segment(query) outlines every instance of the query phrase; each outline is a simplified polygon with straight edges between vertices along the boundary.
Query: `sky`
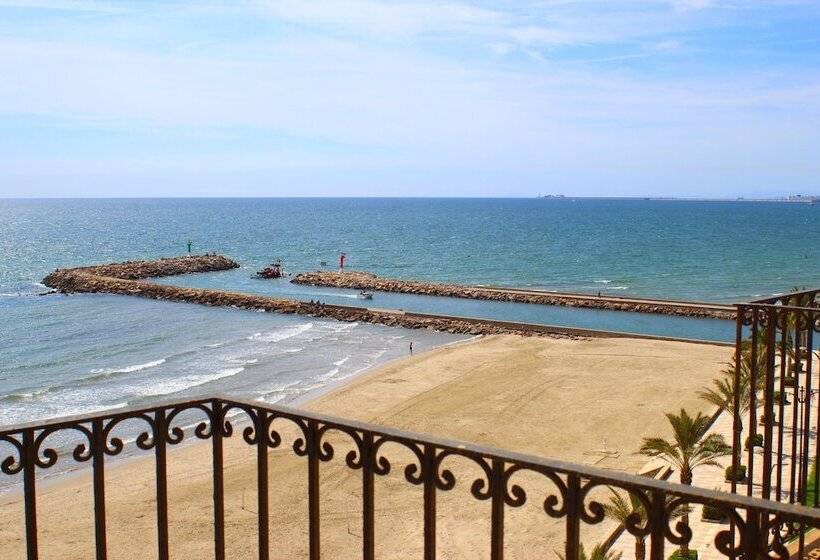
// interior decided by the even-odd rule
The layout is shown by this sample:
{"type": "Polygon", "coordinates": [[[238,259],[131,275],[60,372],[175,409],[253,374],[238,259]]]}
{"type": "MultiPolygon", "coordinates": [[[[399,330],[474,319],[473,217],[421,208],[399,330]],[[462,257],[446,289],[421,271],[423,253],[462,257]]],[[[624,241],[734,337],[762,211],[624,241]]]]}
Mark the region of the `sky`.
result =
{"type": "Polygon", "coordinates": [[[0,197],[123,196],[526,196],[551,193],[572,196],[627,196],[746,197],[820,193],[820,0],[562,0],[474,2],[441,0],[234,0],[227,3],[207,0],[0,0],[0,197]]]}

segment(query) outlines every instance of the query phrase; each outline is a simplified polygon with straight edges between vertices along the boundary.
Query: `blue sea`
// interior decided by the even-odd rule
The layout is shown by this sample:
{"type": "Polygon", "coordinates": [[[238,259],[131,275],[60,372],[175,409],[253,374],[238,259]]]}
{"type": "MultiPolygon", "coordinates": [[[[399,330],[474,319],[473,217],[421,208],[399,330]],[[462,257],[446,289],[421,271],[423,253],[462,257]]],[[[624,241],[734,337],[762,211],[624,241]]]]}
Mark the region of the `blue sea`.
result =
{"type": "MultiPolygon", "coordinates": [[[[196,253],[217,252],[236,259],[242,267],[231,271],[162,279],[175,284],[223,288],[361,306],[354,292],[292,285],[286,280],[263,281],[253,278],[254,272],[278,257],[289,273],[335,266],[340,252],[347,253],[347,267],[393,277],[582,292],[724,302],[733,302],[820,284],[820,206],[778,203],[560,199],[110,199],[102,200],[0,200],[0,425],[142,404],[155,399],[223,393],[287,404],[372,366],[406,354],[410,340],[420,350],[464,339],[456,335],[104,295],[36,295],[46,290],[39,282],[51,270],[62,267],[184,254],[189,239],[196,253]]],[[[729,322],[613,312],[377,293],[369,306],[713,340],[731,340],[735,329],[729,322]]]]}

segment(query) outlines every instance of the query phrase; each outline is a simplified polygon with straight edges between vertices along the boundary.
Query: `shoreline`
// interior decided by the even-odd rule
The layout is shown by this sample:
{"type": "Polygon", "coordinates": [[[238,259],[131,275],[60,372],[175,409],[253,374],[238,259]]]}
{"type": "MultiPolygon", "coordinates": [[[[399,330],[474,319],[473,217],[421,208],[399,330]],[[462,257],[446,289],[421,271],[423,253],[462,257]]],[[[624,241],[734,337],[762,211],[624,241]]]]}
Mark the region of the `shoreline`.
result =
{"type": "MultiPolygon", "coordinates": [[[[663,412],[678,407],[703,408],[693,391],[713,378],[730,353],[726,348],[683,343],[632,339],[593,339],[577,340],[501,336],[466,339],[370,368],[319,394],[315,393],[298,407],[339,417],[605,468],[636,472],[647,460],[634,454],[641,436],[665,433],[663,412]]],[[[213,547],[207,530],[211,520],[210,444],[186,435],[185,443],[168,448],[168,481],[172,548],[182,557],[205,557],[213,547]]],[[[154,454],[145,451],[118,462],[107,460],[106,478],[109,545],[119,559],[133,549],[135,531],[148,537],[141,546],[150,546],[154,531],[154,454]]],[[[91,511],[89,470],[39,486],[41,544],[56,558],[85,558],[93,544],[93,532],[87,528],[91,511]]],[[[240,549],[233,557],[255,557],[255,451],[236,433],[225,441],[226,525],[229,529],[229,550],[240,549]]],[[[271,528],[284,548],[282,556],[298,555],[304,545],[299,518],[303,510],[292,506],[300,501],[307,467],[290,449],[291,432],[284,430],[282,447],[270,450],[270,481],[278,490],[271,495],[271,528]]],[[[322,464],[323,547],[330,558],[352,546],[347,528],[359,524],[360,512],[349,503],[362,482],[360,473],[347,468],[342,460],[322,464]]],[[[406,508],[422,505],[414,487],[402,480],[379,478],[379,558],[395,559],[412,554],[419,544],[406,508]]],[[[471,537],[484,515],[467,491],[441,494],[442,510],[458,502],[460,515],[440,519],[442,534],[458,540],[474,557],[480,557],[484,544],[471,537]]],[[[528,558],[533,545],[548,551],[559,545],[564,532],[555,533],[549,520],[541,515],[512,525],[508,558],[528,558]]],[[[7,493],[0,501],[1,546],[13,555],[19,544],[12,529],[22,528],[17,499],[7,493]]],[[[458,463],[448,465],[462,486],[468,483],[473,471],[458,463]]],[[[342,459],[347,448],[343,435],[330,440],[342,459]]],[[[603,540],[612,529],[603,525],[592,528],[603,540]]],[[[400,474],[405,459],[389,454],[400,474]]]]}
{"type": "MultiPolygon", "coordinates": [[[[395,357],[369,365],[344,378],[331,381],[325,385],[311,389],[302,394],[272,404],[301,408],[307,406],[313,401],[321,398],[364,376],[371,374],[382,368],[397,364],[412,356],[406,355],[395,357]]],[[[38,489],[42,490],[52,488],[71,481],[88,473],[92,466],[90,461],[81,463],[73,462],[70,467],[62,471],[42,471],[41,478],[37,479],[38,489]]],[[[107,469],[127,468],[129,463],[146,459],[145,452],[133,447],[133,437],[126,441],[126,448],[122,454],[108,459],[106,465],[107,469]]],[[[419,356],[444,348],[465,344],[479,342],[482,338],[481,334],[464,339],[433,346],[416,353],[412,357],[419,356]]],[[[208,443],[193,437],[194,424],[182,426],[185,436],[183,441],[173,447],[172,451],[192,445],[208,443]]],[[[22,484],[0,485],[0,505],[6,498],[20,498],[22,494],[22,484]]],[[[248,425],[250,420],[236,412],[235,416],[240,417],[240,421],[232,421],[235,429],[239,429],[248,425]]],[[[60,457],[70,461],[70,450],[59,449],[60,457]]],[[[115,413],[117,409],[100,410],[98,414],[115,413]]],[[[60,417],[43,420],[43,422],[57,421],[60,417]]]]}

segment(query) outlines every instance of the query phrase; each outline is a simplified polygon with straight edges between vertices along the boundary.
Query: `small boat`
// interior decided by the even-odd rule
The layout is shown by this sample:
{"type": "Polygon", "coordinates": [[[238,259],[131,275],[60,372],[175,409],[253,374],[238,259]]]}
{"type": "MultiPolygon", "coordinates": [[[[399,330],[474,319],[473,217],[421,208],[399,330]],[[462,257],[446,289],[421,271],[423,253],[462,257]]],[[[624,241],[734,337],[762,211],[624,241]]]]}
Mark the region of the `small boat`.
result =
{"type": "Polygon", "coordinates": [[[358,295],[357,297],[360,299],[372,300],[374,295],[370,292],[362,290],[358,295]]]}
{"type": "Polygon", "coordinates": [[[261,270],[256,273],[256,276],[260,278],[270,279],[279,278],[286,276],[282,269],[281,260],[277,260],[261,270]]]}

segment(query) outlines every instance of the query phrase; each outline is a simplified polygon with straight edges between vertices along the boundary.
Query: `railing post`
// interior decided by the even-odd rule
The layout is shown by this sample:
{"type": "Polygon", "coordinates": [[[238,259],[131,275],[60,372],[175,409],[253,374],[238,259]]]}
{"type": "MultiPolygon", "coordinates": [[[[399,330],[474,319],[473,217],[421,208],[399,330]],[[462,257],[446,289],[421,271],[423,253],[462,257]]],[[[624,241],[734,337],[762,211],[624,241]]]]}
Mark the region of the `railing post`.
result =
{"type": "MultiPolygon", "coordinates": [[[[792,366],[794,369],[793,376],[794,380],[792,394],[792,438],[790,464],[790,483],[789,502],[794,503],[797,499],[797,493],[798,482],[797,475],[798,439],[799,425],[798,421],[800,411],[799,384],[800,354],[801,353],[797,352],[792,366]]],[[[796,328],[792,340],[793,348],[799,347],[799,334],[796,328]]]]}
{"type": "Polygon", "coordinates": [[[758,331],[759,311],[759,307],[752,308],[753,316],[751,330],[750,370],[749,391],[750,396],[749,409],[749,434],[747,437],[751,438],[748,450],[747,457],[748,464],[747,469],[747,495],[752,496],[753,494],[755,447],[753,443],[754,438],[752,436],[758,433],[757,418],[756,414],[757,404],[757,393],[756,389],[757,385],[758,341],[758,331]]]}
{"type": "Polygon", "coordinates": [[[503,460],[495,458],[492,461],[492,477],[490,481],[491,501],[491,560],[503,560],[504,550],[504,501],[505,493],[504,476],[505,464],[503,460]]]}
{"type": "Polygon", "coordinates": [[[665,509],[666,505],[666,497],[663,492],[656,490],[651,493],[651,509],[648,513],[648,521],[650,529],[651,540],[650,545],[650,560],[663,560],[664,556],[666,517],[665,509]]]}
{"type": "Polygon", "coordinates": [[[24,497],[26,536],[27,560],[38,560],[38,540],[36,496],[36,484],[35,477],[36,455],[34,429],[25,429],[23,433],[22,453],[24,488],[24,497]]]}
{"type": "Polygon", "coordinates": [[[167,480],[167,422],[164,408],[156,409],[155,418],[155,432],[154,436],[156,479],[157,523],[158,555],[159,560],[169,560],[168,515],[167,480]]]}
{"type": "Polygon", "coordinates": [[[424,560],[434,560],[436,556],[436,492],[437,470],[435,457],[436,455],[435,445],[427,444],[424,447],[424,460],[422,466],[422,470],[424,493],[424,560]]]}
{"type": "Polygon", "coordinates": [[[103,423],[102,419],[98,418],[92,422],[92,447],[94,508],[96,560],[106,560],[107,554],[106,515],[105,488],[105,445],[103,423]]]}
{"type": "Polygon", "coordinates": [[[741,384],[743,319],[745,308],[737,305],[736,328],[735,357],[735,368],[733,382],[733,441],[732,470],[733,474],[731,482],[731,493],[737,493],[737,483],[735,473],[737,473],[741,460],[742,455],[741,438],[741,413],[740,409],[741,397],[740,392],[741,384]]]}
{"type": "Polygon", "coordinates": [[[212,447],[213,487],[214,519],[214,554],[215,560],[225,560],[224,501],[223,441],[223,433],[224,423],[222,402],[215,398],[212,402],[212,423],[211,427],[212,447]]]}
{"type": "Polygon", "coordinates": [[[764,429],[764,452],[762,468],[762,498],[771,499],[771,484],[773,449],[773,424],[774,420],[773,409],[775,346],[775,335],[778,319],[778,313],[775,308],[770,307],[765,310],[767,317],[765,336],[766,359],[765,363],[764,396],[763,394],[765,424],[764,429]]]}
{"type": "Polygon", "coordinates": [[[578,560],[579,556],[580,534],[580,476],[575,473],[569,473],[567,477],[567,491],[566,502],[567,520],[566,531],[565,554],[564,560],[578,560]]]}
{"type": "MultiPolygon", "coordinates": [[[[807,348],[805,380],[806,394],[804,415],[803,438],[802,463],[801,468],[802,478],[801,476],[802,490],[800,502],[802,504],[806,499],[809,471],[809,448],[811,433],[811,405],[813,398],[812,361],[813,351],[812,347],[813,339],[813,334],[812,325],[810,322],[807,327],[807,348]]],[[[796,350],[798,354],[803,353],[799,342],[796,350]]]]}
{"type": "MultiPolygon", "coordinates": [[[[746,522],[743,538],[744,552],[743,556],[745,560],[758,560],[758,558],[763,558],[763,555],[759,556],[761,539],[760,530],[760,515],[758,511],[751,508],[747,509],[746,522]]],[[[766,535],[763,535],[764,540],[766,535]]]]}
{"type": "Polygon", "coordinates": [[[308,497],[309,531],[309,560],[320,560],[320,517],[319,472],[318,425],[317,420],[308,419],[307,447],[308,469],[308,497]]]}
{"type": "Polygon", "coordinates": [[[361,461],[362,463],[362,505],[363,521],[362,532],[363,560],[374,560],[375,550],[374,528],[375,522],[374,499],[374,463],[373,450],[374,438],[372,432],[363,432],[363,440],[361,461]]]}
{"type": "Polygon", "coordinates": [[[269,508],[268,485],[268,455],[267,432],[267,411],[261,408],[257,412],[256,440],[257,448],[257,485],[258,529],[258,560],[268,560],[269,556],[269,508]]]}

